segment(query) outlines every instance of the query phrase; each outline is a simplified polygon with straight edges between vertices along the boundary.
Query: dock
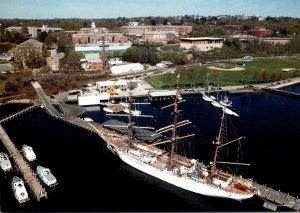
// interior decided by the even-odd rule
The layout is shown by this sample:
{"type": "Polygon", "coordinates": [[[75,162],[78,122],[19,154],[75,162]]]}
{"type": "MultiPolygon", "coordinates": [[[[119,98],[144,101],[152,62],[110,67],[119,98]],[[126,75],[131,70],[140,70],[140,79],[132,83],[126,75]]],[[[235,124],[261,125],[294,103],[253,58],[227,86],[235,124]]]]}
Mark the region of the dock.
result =
{"type": "Polygon", "coordinates": [[[263,90],[267,92],[273,93],[281,95],[288,96],[296,98],[300,98],[300,93],[296,93],[288,91],[278,89],[270,88],[264,88],[263,90]]]}
{"type": "Polygon", "coordinates": [[[37,105],[32,105],[34,106],[31,106],[27,108],[25,108],[25,109],[11,115],[7,117],[0,120],[0,124],[4,123],[11,120],[24,114],[28,112],[33,110],[34,109],[38,107],[37,105]]]}
{"type": "Polygon", "coordinates": [[[253,183],[253,184],[256,189],[256,194],[260,197],[265,200],[264,207],[274,211],[276,211],[277,207],[280,206],[284,206],[296,211],[300,211],[300,199],[297,198],[290,195],[273,189],[263,185],[261,185],[257,183],[253,183]]]}
{"type": "Polygon", "coordinates": [[[13,159],[16,166],[20,173],[22,173],[23,177],[25,181],[29,186],[37,201],[40,201],[41,198],[46,197],[47,199],[47,193],[43,187],[42,186],[40,182],[37,178],[35,173],[32,170],[30,166],[26,161],[21,153],[17,150],[15,146],[11,140],[2,126],[0,124],[0,138],[10,155],[13,159]]]}

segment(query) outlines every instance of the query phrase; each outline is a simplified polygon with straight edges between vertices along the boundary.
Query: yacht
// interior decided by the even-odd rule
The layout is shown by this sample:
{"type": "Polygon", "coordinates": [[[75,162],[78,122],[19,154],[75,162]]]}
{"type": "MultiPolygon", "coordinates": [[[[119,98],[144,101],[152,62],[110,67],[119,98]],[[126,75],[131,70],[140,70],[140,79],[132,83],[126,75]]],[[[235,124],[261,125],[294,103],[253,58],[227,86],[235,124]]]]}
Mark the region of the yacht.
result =
{"type": "Polygon", "coordinates": [[[36,168],[37,173],[40,178],[46,185],[51,187],[57,185],[57,180],[50,171],[49,169],[41,166],[37,166],[37,170],[36,168]]]}
{"type": "Polygon", "coordinates": [[[24,185],[24,181],[20,178],[16,176],[14,176],[11,183],[15,198],[17,199],[20,204],[23,203],[27,202],[29,199],[28,194],[24,185]]]}
{"type": "Polygon", "coordinates": [[[12,166],[8,155],[2,152],[0,152],[0,165],[3,171],[6,172],[12,170],[12,166]]]}
{"type": "Polygon", "coordinates": [[[36,156],[32,148],[32,147],[29,146],[25,144],[22,146],[22,150],[25,157],[28,161],[32,161],[36,160],[36,156]]]}

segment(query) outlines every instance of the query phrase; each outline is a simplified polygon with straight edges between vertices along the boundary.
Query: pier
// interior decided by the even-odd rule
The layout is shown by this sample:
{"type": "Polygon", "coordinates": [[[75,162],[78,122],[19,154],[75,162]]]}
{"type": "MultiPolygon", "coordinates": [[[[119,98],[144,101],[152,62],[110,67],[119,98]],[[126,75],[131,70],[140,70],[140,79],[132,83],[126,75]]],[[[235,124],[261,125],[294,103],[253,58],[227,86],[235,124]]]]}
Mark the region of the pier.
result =
{"type": "Polygon", "coordinates": [[[27,108],[25,108],[25,109],[18,112],[7,117],[0,120],[0,126],[1,124],[13,119],[22,115],[28,112],[33,110],[34,109],[38,107],[37,105],[32,105],[34,106],[31,106],[27,108]]]}
{"type": "Polygon", "coordinates": [[[37,178],[35,173],[32,170],[30,166],[26,161],[21,153],[17,150],[15,146],[1,125],[0,126],[0,138],[10,155],[13,159],[17,168],[19,171],[23,176],[25,181],[29,186],[37,201],[40,201],[41,198],[46,197],[47,199],[47,193],[43,187],[42,186],[40,182],[37,178]]]}
{"type": "Polygon", "coordinates": [[[256,194],[260,197],[265,200],[264,207],[270,209],[274,211],[276,211],[278,206],[284,206],[292,209],[296,211],[300,211],[300,199],[297,198],[285,193],[275,190],[263,185],[261,185],[257,183],[253,183],[253,184],[256,189],[256,194]]]}
{"type": "Polygon", "coordinates": [[[296,93],[282,90],[271,88],[266,88],[262,89],[265,90],[267,92],[273,93],[281,95],[288,96],[296,98],[300,98],[300,93],[296,93]]]}

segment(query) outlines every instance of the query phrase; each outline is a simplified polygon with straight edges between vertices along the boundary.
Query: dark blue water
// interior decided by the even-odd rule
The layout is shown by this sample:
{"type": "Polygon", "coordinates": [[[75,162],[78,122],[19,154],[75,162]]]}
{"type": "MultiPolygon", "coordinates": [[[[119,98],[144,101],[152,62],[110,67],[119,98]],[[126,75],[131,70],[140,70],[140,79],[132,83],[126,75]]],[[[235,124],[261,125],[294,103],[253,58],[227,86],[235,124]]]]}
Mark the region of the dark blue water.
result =
{"type": "MultiPolygon", "coordinates": [[[[10,185],[11,177],[19,173],[15,172],[5,175],[0,172],[0,201],[1,211],[6,212],[76,212],[131,211],[264,211],[262,199],[255,197],[241,202],[225,199],[221,199],[202,196],[175,187],[138,171],[125,164],[113,156],[106,148],[103,141],[95,135],[53,119],[41,110],[37,109],[4,125],[8,134],[19,149],[25,143],[32,146],[37,156],[37,162],[31,166],[35,169],[36,164],[49,167],[58,180],[59,184],[55,189],[49,192],[49,198],[37,203],[32,196],[31,202],[23,206],[19,206],[13,195],[10,185]]],[[[228,121],[228,139],[234,139],[237,135],[247,137],[241,144],[243,151],[243,162],[251,163],[250,168],[239,168],[239,173],[246,177],[251,177],[256,181],[296,196],[300,194],[299,176],[297,172],[300,146],[299,140],[300,136],[299,126],[300,120],[300,100],[273,94],[267,94],[245,93],[245,94],[229,97],[233,102],[233,109],[240,114],[240,117],[231,117],[228,121]]],[[[177,148],[180,153],[187,149],[186,154],[207,163],[212,159],[212,142],[217,134],[219,127],[221,111],[202,99],[198,96],[185,96],[186,101],[181,106],[183,119],[190,119],[193,125],[179,133],[182,134],[194,132],[196,135],[193,141],[185,143],[177,148]]],[[[161,110],[162,103],[147,105],[138,105],[137,109],[142,110],[143,114],[152,114],[155,118],[136,121],[137,125],[150,125],[156,128],[172,123],[171,109],[161,110]]],[[[98,122],[102,122],[107,119],[100,107],[88,107],[87,116],[98,122]]],[[[230,156],[237,150],[235,145],[228,150],[222,150],[223,157],[235,158],[240,156],[230,156]]],[[[17,108],[0,106],[0,116],[14,112],[17,108]]],[[[0,151],[6,151],[1,143],[0,151]]],[[[236,168],[230,167],[228,168],[236,172],[236,168]]],[[[278,210],[288,210],[283,207],[278,210]]]]}
{"type": "Polygon", "coordinates": [[[283,90],[296,93],[300,93],[300,87],[298,83],[297,85],[294,85],[287,87],[281,89],[283,90]]]}

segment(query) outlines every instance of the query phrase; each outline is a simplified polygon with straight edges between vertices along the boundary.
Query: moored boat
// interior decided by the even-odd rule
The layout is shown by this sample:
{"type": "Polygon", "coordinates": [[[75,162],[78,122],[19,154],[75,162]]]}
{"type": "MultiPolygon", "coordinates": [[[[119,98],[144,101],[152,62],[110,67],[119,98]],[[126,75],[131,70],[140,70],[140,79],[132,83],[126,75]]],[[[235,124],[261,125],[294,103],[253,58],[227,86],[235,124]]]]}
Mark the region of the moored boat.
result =
{"type": "Polygon", "coordinates": [[[32,161],[36,160],[36,156],[32,148],[33,147],[27,146],[29,145],[24,144],[22,147],[23,154],[28,161],[32,161]]]}
{"type": "Polygon", "coordinates": [[[24,184],[24,181],[20,178],[16,176],[14,176],[12,180],[11,184],[14,194],[15,198],[17,199],[20,204],[27,202],[29,199],[29,197],[24,184]]]}
{"type": "Polygon", "coordinates": [[[38,165],[36,170],[38,175],[40,178],[46,185],[51,187],[57,185],[58,183],[56,178],[54,177],[49,168],[46,168],[38,165]]]}
{"type": "Polygon", "coordinates": [[[12,170],[12,166],[8,155],[2,152],[0,152],[0,165],[3,171],[6,172],[12,170]]]}

